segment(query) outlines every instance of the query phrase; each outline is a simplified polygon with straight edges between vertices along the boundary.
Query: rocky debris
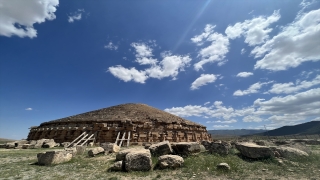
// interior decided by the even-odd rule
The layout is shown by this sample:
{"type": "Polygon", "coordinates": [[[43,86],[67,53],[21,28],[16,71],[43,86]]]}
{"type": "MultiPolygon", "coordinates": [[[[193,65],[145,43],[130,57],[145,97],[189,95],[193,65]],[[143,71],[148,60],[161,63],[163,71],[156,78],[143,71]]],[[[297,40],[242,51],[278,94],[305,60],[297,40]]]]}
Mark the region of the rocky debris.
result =
{"type": "Polygon", "coordinates": [[[184,160],[181,156],[175,155],[163,155],[158,158],[158,165],[160,169],[171,168],[176,168],[181,167],[184,162],[184,160]]]}
{"type": "Polygon", "coordinates": [[[70,142],[64,142],[59,145],[65,148],[67,148],[70,144],[70,142]]]}
{"type": "Polygon", "coordinates": [[[87,145],[90,147],[94,146],[94,144],[95,143],[91,142],[87,145]]]}
{"type": "Polygon", "coordinates": [[[128,171],[147,171],[151,170],[152,166],[151,154],[149,150],[143,149],[138,150],[140,151],[132,151],[125,155],[125,170],[128,171]]]}
{"type": "Polygon", "coordinates": [[[45,141],[42,146],[42,148],[52,148],[56,146],[57,146],[57,145],[53,139],[48,139],[50,140],[45,141]]]}
{"type": "Polygon", "coordinates": [[[94,148],[88,151],[88,155],[91,157],[93,157],[99,154],[101,154],[105,152],[103,148],[101,147],[97,147],[95,148],[94,148]]]}
{"type": "Polygon", "coordinates": [[[217,169],[230,170],[231,169],[229,165],[226,163],[220,163],[217,165],[217,169]]]}
{"type": "Polygon", "coordinates": [[[204,149],[209,150],[210,149],[211,143],[210,141],[201,141],[201,144],[206,148],[204,149]]]}
{"type": "Polygon", "coordinates": [[[243,142],[245,143],[238,143],[236,144],[236,148],[239,150],[242,155],[247,157],[255,159],[262,158],[266,158],[273,157],[274,155],[273,151],[268,147],[264,146],[260,146],[253,143],[249,143],[243,142]]]}
{"type": "Polygon", "coordinates": [[[159,156],[168,154],[172,154],[172,152],[173,152],[170,144],[169,141],[165,141],[155,144],[153,144],[148,148],[153,156],[159,156]]]}
{"type": "Polygon", "coordinates": [[[280,146],[276,146],[274,147],[270,147],[273,151],[278,153],[280,157],[287,158],[298,157],[305,156],[303,157],[309,156],[308,153],[305,152],[301,150],[295,148],[280,146]]]}
{"type": "Polygon", "coordinates": [[[145,149],[149,149],[149,147],[153,144],[151,143],[144,143],[141,145],[143,145],[145,149]]]}
{"type": "Polygon", "coordinates": [[[310,139],[294,139],[291,141],[296,142],[304,143],[310,145],[320,145],[320,140],[310,139]]]}
{"type": "Polygon", "coordinates": [[[6,144],[0,144],[0,148],[6,148],[6,144]]]}
{"type": "Polygon", "coordinates": [[[120,151],[120,148],[117,144],[113,143],[109,143],[107,144],[101,144],[101,146],[104,150],[106,154],[109,153],[116,153],[120,151]]]}
{"type": "Polygon", "coordinates": [[[15,143],[13,142],[8,142],[10,143],[6,143],[5,146],[6,149],[14,149],[15,147],[15,143]]]}
{"type": "Polygon", "coordinates": [[[174,151],[178,154],[184,155],[188,155],[193,153],[197,153],[201,151],[200,146],[200,144],[196,142],[179,142],[181,143],[176,143],[172,144],[172,147],[174,151]]]}
{"type": "Polygon", "coordinates": [[[229,153],[230,148],[231,150],[231,144],[227,142],[223,142],[219,141],[221,142],[212,142],[211,145],[208,150],[209,150],[210,153],[216,153],[222,155],[228,155],[229,153]]]}
{"type": "Polygon", "coordinates": [[[61,163],[70,161],[72,158],[72,154],[70,152],[66,151],[47,151],[49,152],[41,153],[37,154],[38,162],[39,165],[46,165],[59,164],[61,163]]]}
{"type": "Polygon", "coordinates": [[[125,157],[128,153],[136,151],[140,151],[142,149],[136,148],[132,148],[130,149],[125,149],[118,152],[116,156],[116,160],[119,161],[125,160],[125,157]]]}
{"type": "Polygon", "coordinates": [[[116,162],[115,162],[111,168],[110,169],[110,170],[115,171],[119,171],[123,170],[123,161],[118,161],[116,162]]]}
{"type": "Polygon", "coordinates": [[[86,151],[86,147],[84,146],[76,145],[78,146],[68,148],[64,148],[65,151],[69,151],[73,156],[80,155],[81,155],[86,151]]]}
{"type": "Polygon", "coordinates": [[[29,149],[30,148],[30,144],[23,144],[22,147],[22,149],[29,149]]]}
{"type": "Polygon", "coordinates": [[[29,142],[30,146],[28,147],[33,148],[42,148],[44,144],[48,144],[44,146],[46,147],[49,147],[53,145],[54,143],[54,146],[53,147],[57,145],[54,140],[55,139],[42,139],[38,140],[32,140],[29,142]]]}

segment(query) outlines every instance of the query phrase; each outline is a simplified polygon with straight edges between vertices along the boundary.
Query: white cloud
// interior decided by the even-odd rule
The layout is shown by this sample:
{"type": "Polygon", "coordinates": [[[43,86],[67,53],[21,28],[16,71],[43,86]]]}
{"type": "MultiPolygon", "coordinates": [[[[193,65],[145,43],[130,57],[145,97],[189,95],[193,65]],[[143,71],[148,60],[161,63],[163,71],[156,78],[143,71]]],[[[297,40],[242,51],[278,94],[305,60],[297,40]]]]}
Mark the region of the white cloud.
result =
{"type": "Polygon", "coordinates": [[[148,77],[144,71],[140,71],[134,68],[134,67],[129,69],[125,68],[120,65],[113,67],[109,67],[109,72],[115,76],[116,77],[126,82],[133,80],[134,81],[138,83],[145,83],[145,82],[148,78],[148,77]]]}
{"type": "Polygon", "coordinates": [[[197,89],[202,86],[206,85],[210,83],[212,83],[216,81],[218,75],[210,74],[201,74],[201,76],[194,81],[191,86],[190,89],[193,90],[197,89]]]}
{"type": "Polygon", "coordinates": [[[229,120],[224,120],[212,121],[208,121],[205,123],[216,123],[229,124],[237,122],[237,120],[233,119],[229,120]]]}
{"type": "Polygon", "coordinates": [[[34,109],[31,108],[27,108],[24,110],[30,111],[34,109]]]}
{"type": "Polygon", "coordinates": [[[271,82],[266,82],[262,83],[258,82],[254,84],[253,84],[246,90],[239,90],[235,91],[233,95],[236,96],[242,96],[254,93],[258,93],[259,92],[258,90],[264,85],[266,85],[272,82],[270,81],[271,82]]]}
{"type": "Polygon", "coordinates": [[[236,75],[238,77],[244,77],[242,78],[248,77],[254,74],[251,72],[241,72],[236,75]]]}
{"type": "Polygon", "coordinates": [[[225,125],[213,125],[214,128],[224,128],[231,127],[233,126],[225,125]]]}
{"type": "Polygon", "coordinates": [[[293,82],[285,83],[278,83],[274,84],[268,92],[278,94],[283,94],[281,93],[287,94],[294,93],[292,92],[297,92],[301,90],[311,88],[309,87],[315,86],[320,84],[320,75],[317,75],[313,80],[309,81],[298,81],[298,83],[294,84],[293,82]]]}
{"type": "Polygon", "coordinates": [[[228,26],[225,31],[226,35],[227,34],[228,38],[233,39],[243,36],[245,37],[245,43],[248,43],[249,46],[253,46],[265,42],[269,37],[268,33],[269,34],[272,30],[272,28],[268,28],[272,23],[277,22],[280,18],[280,16],[279,11],[274,11],[274,12],[271,16],[267,17],[261,16],[254,18],[250,20],[246,20],[243,22],[239,22],[237,23],[233,26],[228,26]]]}
{"type": "Polygon", "coordinates": [[[263,120],[258,116],[248,115],[250,116],[246,116],[243,118],[243,122],[260,122],[263,120]]]}
{"type": "Polygon", "coordinates": [[[246,52],[246,51],[243,47],[241,50],[241,54],[247,53],[246,52]]]}
{"type": "Polygon", "coordinates": [[[228,48],[229,44],[229,39],[225,36],[219,33],[214,32],[212,28],[216,27],[209,24],[208,25],[207,24],[203,33],[192,38],[191,37],[192,42],[196,43],[198,45],[203,45],[203,41],[204,43],[206,41],[212,43],[208,46],[203,48],[199,51],[198,56],[201,60],[193,65],[196,71],[198,71],[204,67],[202,66],[208,63],[217,62],[219,66],[220,66],[228,62],[224,59],[229,50],[228,48]]]}
{"type": "MultiPolygon", "coordinates": [[[[167,77],[171,77],[174,81],[179,73],[179,72],[184,71],[184,68],[190,65],[191,58],[187,55],[184,56],[180,55],[173,55],[169,52],[162,53],[162,58],[163,58],[160,62],[156,59],[153,59],[152,48],[147,45],[148,44],[142,43],[132,43],[131,46],[135,49],[136,53],[136,58],[135,62],[139,63],[141,65],[149,65],[150,67],[143,70],[138,71],[134,67],[129,69],[121,66],[122,65],[109,67],[109,71],[115,76],[123,81],[127,82],[132,80],[139,83],[144,83],[149,78],[154,78],[161,79],[167,77]]],[[[154,47],[155,42],[152,41],[154,47]]]]}
{"type": "Polygon", "coordinates": [[[68,16],[68,22],[71,23],[72,23],[76,20],[81,20],[82,16],[82,13],[85,11],[83,9],[79,9],[75,12],[71,14],[73,15],[68,16]]]}
{"type": "Polygon", "coordinates": [[[105,45],[104,48],[111,50],[117,50],[118,48],[118,46],[111,42],[109,42],[108,45],[105,45]]]}
{"type": "Polygon", "coordinates": [[[206,102],[203,104],[206,105],[210,104],[210,101],[206,102]]]}
{"type": "Polygon", "coordinates": [[[203,45],[204,41],[205,42],[209,35],[211,35],[214,31],[213,29],[216,27],[210,24],[207,24],[205,28],[203,33],[192,38],[191,39],[192,42],[197,44],[199,46],[203,45]]]}
{"type": "Polygon", "coordinates": [[[150,77],[154,78],[161,79],[165,77],[172,77],[174,81],[179,72],[184,70],[185,67],[189,66],[191,59],[189,56],[181,56],[173,55],[169,55],[165,57],[164,57],[162,61],[157,65],[155,65],[150,68],[146,69],[146,71],[150,77]]]}
{"type": "Polygon", "coordinates": [[[295,20],[287,26],[283,27],[280,33],[264,43],[263,45],[255,47],[251,52],[251,54],[255,55],[255,58],[262,58],[255,63],[254,69],[266,69],[274,71],[286,70],[292,68],[299,66],[303,62],[311,61],[315,62],[320,60],[320,30],[319,32],[320,26],[319,22],[320,16],[320,9],[301,14],[298,14],[295,20]]]}
{"type": "Polygon", "coordinates": [[[10,37],[14,35],[21,37],[21,38],[26,37],[33,38],[37,36],[37,30],[32,26],[36,23],[42,23],[48,20],[52,20],[56,18],[55,14],[56,8],[59,4],[59,0],[27,0],[29,1],[23,0],[24,1],[18,0],[0,0],[0,35],[10,37]]]}
{"type": "Polygon", "coordinates": [[[189,117],[193,116],[202,117],[202,118],[207,117],[214,120],[210,121],[207,121],[207,123],[215,123],[230,122],[237,119],[241,118],[243,122],[261,122],[270,123],[266,126],[270,129],[275,128],[286,125],[291,125],[296,124],[303,121],[319,120],[320,114],[320,88],[316,88],[307,91],[298,93],[293,95],[289,95],[282,97],[274,97],[268,100],[262,99],[258,99],[253,102],[253,105],[237,109],[230,107],[223,106],[223,104],[220,100],[213,103],[214,105],[209,107],[205,106],[192,105],[188,105],[183,107],[178,107],[168,108],[164,111],[183,117],[189,117]]]}

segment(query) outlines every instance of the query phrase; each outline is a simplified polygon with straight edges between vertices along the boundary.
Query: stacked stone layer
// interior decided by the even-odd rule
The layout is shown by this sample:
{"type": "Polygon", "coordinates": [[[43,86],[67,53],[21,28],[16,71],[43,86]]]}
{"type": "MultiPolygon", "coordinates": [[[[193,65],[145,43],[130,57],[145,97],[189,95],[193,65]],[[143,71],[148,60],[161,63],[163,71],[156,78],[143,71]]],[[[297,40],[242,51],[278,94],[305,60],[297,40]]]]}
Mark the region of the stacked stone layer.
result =
{"type": "Polygon", "coordinates": [[[130,132],[130,142],[160,142],[166,140],[173,142],[186,142],[195,141],[210,140],[211,136],[208,134],[205,126],[190,121],[144,104],[123,104],[72,116],[43,123],[38,126],[31,127],[27,140],[52,139],[59,143],[72,141],[82,133],[85,132],[92,132],[96,133],[96,142],[114,142],[116,139],[119,132],[121,132],[121,136],[125,131],[127,137],[129,130],[130,132]]]}

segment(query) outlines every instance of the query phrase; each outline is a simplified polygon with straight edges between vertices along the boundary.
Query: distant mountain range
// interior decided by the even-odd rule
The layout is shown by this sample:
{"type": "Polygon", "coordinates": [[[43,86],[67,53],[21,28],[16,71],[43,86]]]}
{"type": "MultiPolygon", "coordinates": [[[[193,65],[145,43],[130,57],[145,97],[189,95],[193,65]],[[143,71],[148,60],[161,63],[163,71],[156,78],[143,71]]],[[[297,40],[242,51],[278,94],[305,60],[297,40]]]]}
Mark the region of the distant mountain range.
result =
{"type": "Polygon", "coordinates": [[[236,129],[232,130],[208,130],[208,133],[213,135],[220,136],[237,136],[250,135],[255,134],[262,133],[266,132],[266,130],[258,129],[260,130],[252,129],[236,129]]]}
{"type": "Polygon", "coordinates": [[[312,121],[308,122],[292,126],[285,126],[272,130],[263,133],[259,133],[259,135],[262,135],[267,136],[267,135],[271,136],[275,136],[292,135],[307,135],[316,134],[320,134],[320,121],[312,121]]]}

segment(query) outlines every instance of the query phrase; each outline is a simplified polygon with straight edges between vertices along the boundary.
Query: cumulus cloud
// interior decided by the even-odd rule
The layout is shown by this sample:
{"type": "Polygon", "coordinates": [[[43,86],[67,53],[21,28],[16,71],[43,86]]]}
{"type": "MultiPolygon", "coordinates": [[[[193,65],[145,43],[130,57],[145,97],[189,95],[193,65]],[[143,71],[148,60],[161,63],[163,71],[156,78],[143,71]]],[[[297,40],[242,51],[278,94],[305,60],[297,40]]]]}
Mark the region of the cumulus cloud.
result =
{"type": "Polygon", "coordinates": [[[262,58],[255,63],[254,69],[265,69],[274,71],[278,71],[285,70],[299,66],[303,62],[311,61],[315,62],[320,60],[320,32],[319,30],[320,26],[319,22],[320,16],[320,9],[298,14],[296,18],[293,22],[282,28],[282,31],[271,39],[266,41],[263,45],[255,47],[250,53],[256,57],[254,58],[262,58]]]}
{"type": "Polygon", "coordinates": [[[201,74],[201,76],[194,81],[191,86],[190,89],[193,90],[197,89],[202,86],[206,85],[210,83],[212,83],[216,81],[218,75],[210,74],[201,74]]]}
{"type": "Polygon", "coordinates": [[[268,92],[278,94],[288,94],[300,91],[300,90],[307,89],[313,86],[319,85],[320,83],[320,75],[317,75],[315,78],[310,81],[299,81],[296,83],[291,82],[287,83],[275,83],[268,92]]]}
{"type": "Polygon", "coordinates": [[[260,88],[264,85],[266,85],[272,82],[270,81],[271,82],[266,82],[262,83],[258,82],[254,84],[253,84],[246,90],[239,90],[235,91],[233,95],[236,96],[242,96],[255,93],[258,93],[260,88]]]}
{"type": "Polygon", "coordinates": [[[21,38],[26,37],[33,38],[37,36],[37,30],[32,26],[36,23],[42,23],[48,20],[52,20],[56,18],[55,14],[56,8],[59,4],[59,0],[30,0],[26,1],[16,0],[0,0],[0,35],[10,37],[15,35],[21,37],[21,38]]]}
{"type": "MultiPolygon", "coordinates": [[[[132,43],[131,45],[135,50],[136,62],[141,65],[147,65],[151,66],[142,70],[138,70],[134,67],[129,69],[122,66],[121,65],[109,67],[109,72],[116,77],[126,82],[130,81],[134,81],[138,83],[144,83],[149,78],[154,78],[161,79],[167,77],[171,77],[174,81],[179,73],[179,72],[184,71],[184,68],[190,65],[191,58],[187,55],[184,56],[180,55],[172,55],[170,52],[162,53],[162,60],[158,61],[157,59],[153,58],[152,47],[151,47],[144,43],[132,43]]],[[[151,42],[154,43],[154,41],[151,42]]]]}
{"type": "Polygon", "coordinates": [[[24,110],[30,111],[34,109],[31,108],[27,108],[24,110]]]}
{"type": "Polygon", "coordinates": [[[205,123],[216,123],[229,124],[237,122],[237,120],[233,119],[229,120],[224,120],[212,121],[208,121],[205,123]]]}
{"type": "Polygon", "coordinates": [[[242,119],[243,122],[260,122],[264,121],[267,125],[268,128],[276,128],[285,125],[291,125],[296,124],[303,121],[310,120],[318,120],[320,115],[320,88],[317,88],[295,94],[282,97],[274,97],[268,100],[262,99],[256,99],[251,106],[235,109],[231,107],[225,107],[221,101],[215,101],[211,107],[195,105],[189,105],[182,107],[175,107],[164,109],[168,112],[180,116],[185,117],[189,117],[193,116],[205,118],[206,117],[217,120],[207,121],[207,123],[218,123],[227,122],[238,119],[242,119]]]}
{"type": "Polygon", "coordinates": [[[267,17],[261,16],[254,18],[250,20],[246,20],[243,22],[239,22],[232,26],[228,26],[225,31],[226,35],[227,34],[228,38],[233,39],[243,36],[245,37],[245,44],[246,42],[249,46],[253,46],[265,42],[269,37],[268,33],[269,34],[272,30],[272,28],[268,28],[272,23],[277,22],[280,18],[280,16],[279,11],[274,11],[274,12],[271,16],[267,17]]]}
{"type": "Polygon", "coordinates": [[[244,77],[242,78],[248,77],[254,74],[251,72],[241,72],[236,75],[238,77],[244,77]]]}
{"type": "Polygon", "coordinates": [[[113,67],[109,67],[109,72],[116,77],[124,81],[124,82],[133,81],[137,82],[138,83],[145,83],[145,82],[148,78],[148,77],[145,71],[140,71],[134,68],[134,67],[129,69],[125,68],[120,65],[113,67]]]}
{"type": "Polygon", "coordinates": [[[119,47],[112,42],[109,42],[108,44],[103,47],[110,50],[117,50],[118,48],[119,47]]]}
{"type": "Polygon", "coordinates": [[[231,127],[233,126],[225,125],[213,125],[214,128],[224,128],[231,127]]]}
{"type": "Polygon", "coordinates": [[[194,64],[194,68],[197,72],[198,71],[204,67],[202,66],[208,63],[217,62],[219,66],[220,66],[228,62],[224,59],[229,50],[229,39],[225,36],[219,33],[215,32],[213,30],[215,26],[208,24],[205,28],[203,33],[195,36],[190,40],[200,46],[204,44],[204,42],[208,42],[211,44],[210,45],[203,48],[198,52],[198,56],[200,59],[200,61],[194,64]]]}
{"type": "Polygon", "coordinates": [[[68,22],[71,23],[72,23],[77,20],[81,20],[82,16],[82,13],[85,11],[82,9],[78,9],[77,11],[73,13],[69,16],[68,17],[68,22]]]}
{"type": "Polygon", "coordinates": [[[243,47],[241,50],[241,54],[247,53],[246,52],[246,51],[243,47]]]}

